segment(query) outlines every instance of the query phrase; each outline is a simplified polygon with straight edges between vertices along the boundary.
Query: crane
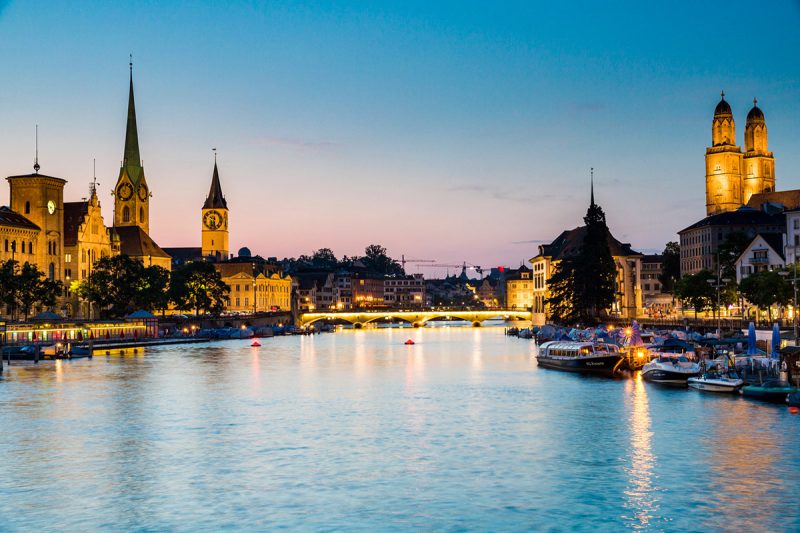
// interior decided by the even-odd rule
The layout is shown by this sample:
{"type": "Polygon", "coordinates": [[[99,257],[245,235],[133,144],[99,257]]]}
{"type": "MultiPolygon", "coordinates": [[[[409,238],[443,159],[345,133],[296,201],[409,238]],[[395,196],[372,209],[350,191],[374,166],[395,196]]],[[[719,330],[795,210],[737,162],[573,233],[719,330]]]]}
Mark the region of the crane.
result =
{"type": "Polygon", "coordinates": [[[461,268],[464,273],[468,268],[475,270],[482,279],[483,273],[483,268],[480,266],[465,262],[462,262],[462,264],[455,264],[437,263],[435,262],[426,266],[432,267],[453,268],[461,268]]]}
{"type": "Polygon", "coordinates": [[[406,259],[404,255],[401,255],[401,265],[404,271],[406,263],[436,263],[436,260],[428,259],[406,259]]]}

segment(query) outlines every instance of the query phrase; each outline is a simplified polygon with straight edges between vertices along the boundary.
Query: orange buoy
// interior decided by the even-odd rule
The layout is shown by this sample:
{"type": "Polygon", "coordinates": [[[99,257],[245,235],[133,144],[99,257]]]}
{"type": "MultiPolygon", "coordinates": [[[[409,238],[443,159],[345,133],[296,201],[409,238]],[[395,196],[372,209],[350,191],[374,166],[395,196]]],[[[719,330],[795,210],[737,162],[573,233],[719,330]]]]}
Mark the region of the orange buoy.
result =
{"type": "Polygon", "coordinates": [[[405,345],[413,345],[416,343],[413,340],[409,339],[406,342],[405,340],[405,345]]]}
{"type": "Polygon", "coordinates": [[[260,347],[261,345],[257,340],[252,342],[251,347],[260,347]]]}
{"type": "Polygon", "coordinates": [[[795,414],[796,414],[800,413],[800,408],[799,408],[795,406],[791,406],[788,408],[790,413],[795,414]]]}

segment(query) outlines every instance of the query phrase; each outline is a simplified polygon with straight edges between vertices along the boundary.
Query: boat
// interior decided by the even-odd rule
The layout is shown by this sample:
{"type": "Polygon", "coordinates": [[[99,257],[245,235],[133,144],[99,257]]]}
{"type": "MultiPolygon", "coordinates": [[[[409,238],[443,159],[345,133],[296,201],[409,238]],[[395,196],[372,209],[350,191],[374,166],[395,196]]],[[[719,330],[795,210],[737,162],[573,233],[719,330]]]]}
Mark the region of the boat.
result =
{"type": "Polygon", "coordinates": [[[786,403],[787,398],[790,394],[797,393],[798,389],[791,386],[789,382],[776,379],[770,379],[759,385],[746,385],[741,389],[741,393],[746,397],[758,400],[775,403],[786,403]]]}
{"type": "Polygon", "coordinates": [[[539,352],[536,358],[539,366],[557,370],[604,375],[610,376],[617,372],[623,360],[624,356],[616,345],[594,342],[552,341],[542,344],[539,348],[539,352]]]}
{"type": "Polygon", "coordinates": [[[686,386],[689,378],[700,376],[701,370],[700,365],[691,361],[685,356],[672,356],[663,354],[649,362],[642,367],[642,377],[648,381],[661,384],[680,386],[686,386]]]}
{"type": "Polygon", "coordinates": [[[704,375],[695,377],[688,378],[688,386],[695,389],[707,392],[730,393],[738,392],[744,385],[744,381],[735,374],[705,373],[704,375]]]}

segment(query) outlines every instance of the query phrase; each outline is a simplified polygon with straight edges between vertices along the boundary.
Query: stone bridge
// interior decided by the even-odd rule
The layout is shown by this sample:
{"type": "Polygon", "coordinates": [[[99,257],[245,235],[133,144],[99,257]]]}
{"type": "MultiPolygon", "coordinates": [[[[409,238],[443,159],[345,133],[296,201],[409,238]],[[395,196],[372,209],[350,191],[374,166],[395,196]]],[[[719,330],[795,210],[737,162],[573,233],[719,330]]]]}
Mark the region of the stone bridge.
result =
{"type": "Polygon", "coordinates": [[[462,311],[450,310],[386,311],[361,311],[343,312],[345,311],[303,313],[299,315],[298,325],[304,327],[319,321],[343,321],[348,322],[359,328],[377,320],[384,320],[405,321],[416,327],[422,327],[427,322],[434,319],[461,320],[469,322],[474,326],[480,326],[482,322],[490,319],[513,320],[532,320],[532,315],[531,311],[502,309],[500,310],[466,310],[462,311]]]}

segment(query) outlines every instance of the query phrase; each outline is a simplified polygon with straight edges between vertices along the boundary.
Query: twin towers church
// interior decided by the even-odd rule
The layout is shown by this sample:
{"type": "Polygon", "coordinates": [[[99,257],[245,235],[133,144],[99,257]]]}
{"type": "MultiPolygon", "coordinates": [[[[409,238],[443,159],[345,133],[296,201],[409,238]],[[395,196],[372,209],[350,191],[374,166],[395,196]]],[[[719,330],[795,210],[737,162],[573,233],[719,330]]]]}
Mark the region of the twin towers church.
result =
{"type": "MultiPolygon", "coordinates": [[[[79,202],[63,202],[63,191],[66,180],[39,173],[38,156],[32,174],[7,177],[10,190],[9,207],[0,207],[0,261],[13,259],[21,263],[28,262],[37,265],[50,279],[62,281],[68,288],[72,282],[86,279],[95,261],[105,256],[124,254],[141,261],[146,265],[157,265],[171,270],[172,257],[150,238],[150,201],[152,197],[140,156],[131,65],[127,123],[123,159],[114,191],[114,218],[112,227],[106,227],[101,211],[95,183],[91,185],[89,198],[79,202]]],[[[228,258],[228,208],[222,190],[215,158],[210,191],[202,208],[202,247],[182,250],[193,250],[196,257],[219,261],[228,258]]]]}

